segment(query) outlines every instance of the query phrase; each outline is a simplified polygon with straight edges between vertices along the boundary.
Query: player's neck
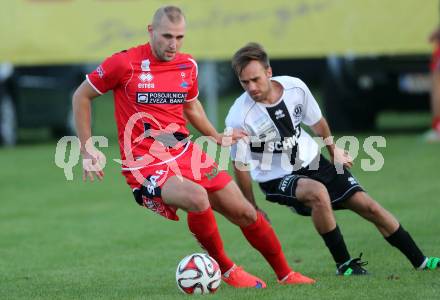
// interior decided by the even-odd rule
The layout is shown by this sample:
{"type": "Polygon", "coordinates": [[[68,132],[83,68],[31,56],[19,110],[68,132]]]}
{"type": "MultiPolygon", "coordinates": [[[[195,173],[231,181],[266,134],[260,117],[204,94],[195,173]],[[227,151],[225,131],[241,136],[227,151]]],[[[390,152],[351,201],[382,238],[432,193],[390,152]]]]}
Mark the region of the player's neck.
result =
{"type": "Polygon", "coordinates": [[[281,85],[277,82],[272,80],[270,80],[270,89],[268,95],[265,100],[260,101],[262,102],[262,103],[270,105],[275,103],[279,101],[281,98],[283,93],[283,89],[281,85]]]}
{"type": "Polygon", "coordinates": [[[155,60],[162,63],[170,62],[170,61],[174,60],[175,56],[174,58],[170,60],[166,60],[159,56],[154,48],[151,44],[151,41],[150,44],[151,53],[153,56],[154,60],[155,60]]]}

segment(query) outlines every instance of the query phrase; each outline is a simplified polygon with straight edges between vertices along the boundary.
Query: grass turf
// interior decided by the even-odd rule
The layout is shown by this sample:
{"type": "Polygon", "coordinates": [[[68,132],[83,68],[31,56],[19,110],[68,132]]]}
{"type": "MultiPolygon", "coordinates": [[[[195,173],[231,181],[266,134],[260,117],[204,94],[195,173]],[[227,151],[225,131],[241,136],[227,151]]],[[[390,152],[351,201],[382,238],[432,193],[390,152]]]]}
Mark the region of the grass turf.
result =
{"type": "MultiPolygon", "coordinates": [[[[175,287],[174,274],[177,263],[187,254],[201,250],[187,229],[184,212],[180,212],[181,222],[168,221],[136,205],[116,163],[110,160],[119,156],[111,115],[111,102],[101,103],[97,109],[95,133],[110,136],[109,148],[103,150],[108,159],[105,181],[85,184],[81,182],[81,170],[78,165],[74,170],[74,181],[66,181],[63,171],[54,164],[55,144],[49,142],[19,146],[13,149],[0,149],[0,286],[0,299],[181,299],[185,297],[175,287]]],[[[314,230],[310,219],[294,215],[287,208],[266,202],[256,187],[258,202],[269,214],[285,250],[286,257],[295,269],[318,280],[315,286],[279,286],[273,273],[261,256],[249,246],[238,229],[217,214],[217,218],[226,249],[232,258],[251,272],[265,279],[268,284],[267,290],[237,290],[223,284],[211,299],[304,299],[438,299],[440,272],[415,272],[405,258],[382,238],[372,225],[348,211],[337,212],[336,216],[352,255],[362,252],[372,275],[358,278],[341,278],[334,275],[335,269],[330,256],[321,239],[314,230]]],[[[380,149],[385,159],[385,165],[380,172],[362,172],[358,159],[353,172],[367,191],[395,214],[404,226],[413,236],[427,255],[440,255],[438,213],[440,206],[438,199],[439,188],[438,179],[440,144],[424,144],[416,135],[387,135],[387,148],[380,149]]]]}

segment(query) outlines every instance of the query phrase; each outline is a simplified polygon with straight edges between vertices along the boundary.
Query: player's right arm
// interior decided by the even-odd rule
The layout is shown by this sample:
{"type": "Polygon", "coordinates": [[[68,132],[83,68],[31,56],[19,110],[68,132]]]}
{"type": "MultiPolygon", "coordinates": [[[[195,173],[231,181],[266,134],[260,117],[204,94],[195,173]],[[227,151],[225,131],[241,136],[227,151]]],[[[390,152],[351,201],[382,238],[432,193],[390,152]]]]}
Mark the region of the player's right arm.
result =
{"type": "Polygon", "coordinates": [[[240,189],[247,200],[256,208],[258,208],[255,199],[252,186],[252,180],[249,171],[243,169],[238,167],[239,165],[243,165],[243,163],[238,161],[233,161],[233,168],[236,181],[240,189]]]}
{"type": "MultiPolygon", "coordinates": [[[[257,208],[252,188],[252,181],[250,173],[248,167],[250,156],[250,149],[248,144],[244,141],[238,141],[238,143],[234,143],[231,145],[230,152],[233,168],[236,180],[239,187],[246,199],[256,208],[257,208]]],[[[239,129],[243,131],[243,127],[240,122],[241,118],[241,109],[240,105],[237,99],[234,104],[230,109],[226,118],[225,121],[226,128],[230,130],[230,131],[239,129]]]]}
{"type": "MultiPolygon", "coordinates": [[[[248,143],[243,140],[239,140],[238,142],[231,145],[230,153],[236,182],[247,201],[259,211],[262,213],[268,222],[270,221],[266,213],[258,207],[255,198],[252,185],[253,181],[249,169],[251,157],[250,150],[248,143]]],[[[225,124],[228,129],[239,130],[246,132],[241,125],[241,111],[238,104],[234,104],[231,108],[225,120],[225,124]]]]}
{"type": "Polygon", "coordinates": [[[94,98],[118,87],[128,70],[132,70],[128,65],[126,52],[122,51],[107,58],[92,72],[86,76],[86,80],[82,83],[74,93],[72,102],[76,129],[78,137],[81,143],[81,152],[83,160],[83,180],[86,181],[88,177],[92,183],[95,176],[101,181],[104,175],[103,168],[105,161],[105,157],[102,152],[95,148],[91,139],[92,135],[91,130],[91,103],[94,98]]]}
{"type": "Polygon", "coordinates": [[[102,168],[100,168],[99,162],[103,160],[103,154],[93,146],[93,143],[87,144],[86,148],[86,143],[91,140],[91,103],[93,99],[100,95],[89,83],[87,80],[84,80],[80,86],[78,87],[73,96],[72,103],[76,130],[81,146],[80,150],[83,158],[83,179],[85,182],[88,177],[92,183],[95,176],[100,180],[102,180],[104,175],[102,168]]]}

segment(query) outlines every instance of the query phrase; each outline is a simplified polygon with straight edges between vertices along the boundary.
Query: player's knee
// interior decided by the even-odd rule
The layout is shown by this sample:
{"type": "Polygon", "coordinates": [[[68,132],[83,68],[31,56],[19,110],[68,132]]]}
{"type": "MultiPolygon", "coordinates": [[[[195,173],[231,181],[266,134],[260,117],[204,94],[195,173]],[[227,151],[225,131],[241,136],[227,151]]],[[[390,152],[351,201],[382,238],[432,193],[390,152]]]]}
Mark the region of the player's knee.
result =
{"type": "Polygon", "coordinates": [[[372,201],[368,203],[365,210],[366,214],[371,218],[376,219],[381,218],[383,209],[377,202],[373,201],[372,201]]]}
{"type": "Polygon", "coordinates": [[[320,184],[316,186],[316,188],[311,194],[310,207],[315,211],[331,211],[331,206],[329,196],[327,190],[324,185],[320,184]]]}
{"type": "Polygon", "coordinates": [[[257,212],[255,208],[251,206],[247,209],[244,210],[241,214],[241,223],[243,223],[247,225],[253,224],[257,219],[257,212]]]}
{"type": "Polygon", "coordinates": [[[312,201],[311,202],[311,206],[312,210],[317,211],[331,211],[331,206],[330,201],[328,198],[328,196],[323,195],[317,197],[312,201]]]}
{"type": "Polygon", "coordinates": [[[236,210],[233,216],[229,216],[232,222],[237,225],[241,227],[245,227],[254,223],[257,219],[257,212],[255,208],[251,205],[243,207],[239,208],[241,209],[236,210]]]}
{"type": "Polygon", "coordinates": [[[193,189],[195,190],[187,191],[188,194],[187,203],[186,205],[188,210],[193,211],[202,211],[208,208],[209,206],[209,202],[207,192],[203,189],[193,189]]]}
{"type": "Polygon", "coordinates": [[[310,180],[309,180],[305,189],[304,196],[307,202],[308,202],[308,206],[312,207],[312,209],[326,209],[330,208],[330,202],[328,192],[325,186],[321,183],[316,181],[310,180]]]}

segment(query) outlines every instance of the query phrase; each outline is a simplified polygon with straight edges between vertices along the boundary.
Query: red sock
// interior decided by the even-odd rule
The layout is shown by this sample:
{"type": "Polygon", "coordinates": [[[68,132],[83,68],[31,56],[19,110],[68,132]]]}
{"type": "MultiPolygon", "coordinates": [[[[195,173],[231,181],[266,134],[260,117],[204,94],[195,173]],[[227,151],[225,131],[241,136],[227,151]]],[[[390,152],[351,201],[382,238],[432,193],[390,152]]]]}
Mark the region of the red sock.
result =
{"type": "Polygon", "coordinates": [[[260,252],[265,258],[274,270],[279,280],[282,279],[292,271],[286,260],[279,241],[274,231],[271,226],[260,212],[258,212],[256,222],[246,227],[241,228],[243,233],[252,246],[260,252]]]}
{"type": "Polygon", "coordinates": [[[226,254],[224,250],[222,240],[220,236],[216,222],[215,217],[210,206],[209,208],[203,211],[199,212],[188,212],[187,216],[187,220],[189,228],[199,243],[208,253],[212,257],[217,261],[220,267],[222,273],[224,273],[233,267],[234,263],[226,254]]]}

